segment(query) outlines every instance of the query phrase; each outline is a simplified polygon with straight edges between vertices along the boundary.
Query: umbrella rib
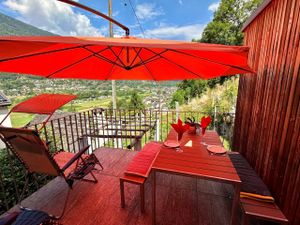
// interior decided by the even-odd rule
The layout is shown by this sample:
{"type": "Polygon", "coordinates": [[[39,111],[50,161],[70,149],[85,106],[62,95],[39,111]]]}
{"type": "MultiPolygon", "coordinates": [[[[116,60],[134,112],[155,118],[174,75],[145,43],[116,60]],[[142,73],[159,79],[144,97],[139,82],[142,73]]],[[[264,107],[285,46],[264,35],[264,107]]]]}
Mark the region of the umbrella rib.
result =
{"type": "MultiPolygon", "coordinates": [[[[138,52],[137,53],[129,66],[129,67],[133,67],[132,66],[134,62],[137,58],[142,49],[143,48],[139,48],[138,52]]],[[[134,49],[134,48],[133,47],[133,49],[134,49]]]]}
{"type": "Polygon", "coordinates": [[[118,59],[125,69],[126,66],[123,62],[119,57],[119,56],[123,50],[125,48],[123,47],[122,47],[120,52],[118,56],[113,50],[111,46],[108,46],[109,50],[117,57],[117,61],[118,59]]]}
{"type": "Polygon", "coordinates": [[[189,56],[202,60],[218,64],[225,66],[228,66],[238,69],[248,72],[253,73],[253,71],[247,69],[241,68],[241,67],[228,64],[219,62],[205,58],[193,55],[193,54],[186,53],[184,52],[178,51],[174,49],[170,49],[170,51],[171,51],[181,54],[189,56]]]}
{"type": "Polygon", "coordinates": [[[47,76],[46,77],[46,78],[50,78],[51,77],[55,74],[60,72],[73,66],[89,58],[94,56],[94,55],[99,53],[105,50],[105,49],[98,52],[96,52],[88,56],[81,59],[66,66],[52,73],[47,76]]]}
{"type": "MultiPolygon", "coordinates": [[[[119,65],[115,63],[113,63],[111,68],[109,72],[105,78],[105,80],[108,80],[111,75],[113,70],[116,65],[119,65]]],[[[117,59],[122,52],[122,48],[118,56],[117,55],[117,59]]],[[[122,66],[120,67],[124,69],[122,66]]]]}
{"type": "MultiPolygon", "coordinates": [[[[107,62],[111,64],[117,65],[118,66],[122,68],[123,68],[123,66],[105,57],[101,55],[98,54],[101,52],[98,52],[98,53],[91,50],[87,48],[83,48],[86,50],[92,53],[96,53],[95,54],[94,56],[107,62]]],[[[107,46],[107,48],[102,51],[104,51],[110,48],[108,48],[107,46]]]]}
{"type": "MultiPolygon", "coordinates": [[[[156,60],[160,58],[158,57],[162,54],[163,54],[169,50],[167,49],[159,53],[156,53],[152,51],[151,52],[155,54],[156,55],[152,56],[143,62],[147,64],[156,60]]],[[[137,64],[131,67],[133,68],[143,65],[140,63],[137,64]]],[[[149,51],[150,51],[148,48],[144,48],[149,51]]]]}
{"type": "MultiPolygon", "coordinates": [[[[163,56],[160,55],[158,56],[173,64],[183,69],[184,70],[185,70],[190,73],[199,77],[202,79],[204,78],[202,77],[196,73],[190,70],[183,66],[178,64],[175,62],[174,62],[171,60],[163,56]]],[[[151,50],[151,49],[147,49],[150,51],[154,53],[156,53],[151,50]]]]}
{"type": "MultiPolygon", "coordinates": [[[[144,64],[144,61],[140,56],[139,54],[138,56],[142,63],[144,65],[148,72],[150,74],[154,81],[156,81],[156,80],[152,73],[146,64],[145,62],[144,64]]],[[[136,52],[135,48],[134,51],[136,52]]]]}
{"type": "MultiPolygon", "coordinates": [[[[74,47],[66,48],[53,50],[45,52],[36,53],[30,54],[19,56],[3,59],[0,60],[0,64],[2,62],[4,62],[20,59],[24,58],[37,56],[42,55],[54,53],[58,52],[71,50],[81,48],[84,46],[76,46],[74,47]]],[[[86,46],[90,46],[88,45],[83,45],[86,46]]]]}
{"type": "Polygon", "coordinates": [[[115,64],[112,64],[112,66],[110,70],[104,80],[108,80],[111,75],[113,70],[115,66],[115,64]]]}

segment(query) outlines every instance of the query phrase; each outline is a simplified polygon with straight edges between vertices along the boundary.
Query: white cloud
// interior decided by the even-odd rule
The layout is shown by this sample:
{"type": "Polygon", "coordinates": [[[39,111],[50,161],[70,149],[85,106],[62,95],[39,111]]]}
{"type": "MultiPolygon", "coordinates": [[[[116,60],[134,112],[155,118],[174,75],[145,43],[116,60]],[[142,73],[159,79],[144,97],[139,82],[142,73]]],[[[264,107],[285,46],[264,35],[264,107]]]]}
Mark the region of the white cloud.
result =
{"type": "Polygon", "coordinates": [[[92,25],[88,17],[80,13],[75,12],[72,7],[64,3],[53,0],[4,0],[3,4],[8,8],[17,12],[20,16],[21,20],[32,25],[59,35],[69,35],[73,36],[77,35],[84,36],[102,36],[101,31],[92,25]]]}
{"type": "Polygon", "coordinates": [[[115,10],[114,12],[113,10],[112,17],[114,18],[118,16],[120,12],[120,11],[115,10]]]}
{"type": "Polygon", "coordinates": [[[198,39],[201,38],[202,33],[206,25],[207,24],[196,24],[181,26],[169,26],[165,24],[163,24],[157,28],[145,31],[146,36],[150,38],[169,39],[180,40],[184,40],[191,41],[194,37],[194,39],[198,39]]]}
{"type": "Polygon", "coordinates": [[[144,3],[136,5],[136,14],[138,18],[142,20],[149,19],[153,19],[153,18],[164,14],[164,13],[161,7],[156,7],[156,5],[152,3],[144,3]]]}
{"type": "Polygon", "coordinates": [[[220,2],[217,2],[213,3],[208,6],[208,10],[213,11],[211,12],[215,12],[218,8],[220,4],[220,2]]]}
{"type": "Polygon", "coordinates": [[[180,0],[177,2],[181,5],[183,5],[183,1],[181,0],[180,0]]]}

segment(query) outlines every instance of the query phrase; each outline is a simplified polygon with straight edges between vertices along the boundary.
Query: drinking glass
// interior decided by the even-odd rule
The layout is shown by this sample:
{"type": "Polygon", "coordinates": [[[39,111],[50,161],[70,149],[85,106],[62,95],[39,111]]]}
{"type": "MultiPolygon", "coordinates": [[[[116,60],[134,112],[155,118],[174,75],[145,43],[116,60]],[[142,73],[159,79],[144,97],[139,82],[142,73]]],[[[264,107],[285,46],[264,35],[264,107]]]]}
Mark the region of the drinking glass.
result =
{"type": "Polygon", "coordinates": [[[179,153],[183,152],[183,151],[180,146],[181,138],[182,140],[183,133],[177,133],[177,140],[179,144],[180,145],[176,148],[176,152],[180,152],[179,153]]]}
{"type": "Polygon", "coordinates": [[[205,146],[207,146],[206,142],[204,140],[205,132],[203,135],[202,129],[201,127],[200,136],[201,138],[201,142],[200,143],[205,146]]]}

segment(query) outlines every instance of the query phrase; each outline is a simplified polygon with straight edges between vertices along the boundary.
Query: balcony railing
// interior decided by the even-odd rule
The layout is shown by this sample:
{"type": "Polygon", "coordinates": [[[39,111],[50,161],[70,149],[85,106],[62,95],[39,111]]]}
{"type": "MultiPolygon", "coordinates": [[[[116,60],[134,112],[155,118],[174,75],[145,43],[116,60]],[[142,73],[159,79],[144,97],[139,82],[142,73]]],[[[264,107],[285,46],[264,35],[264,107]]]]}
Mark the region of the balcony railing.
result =
{"type": "MultiPolygon", "coordinates": [[[[53,153],[62,149],[66,151],[75,152],[88,144],[91,146],[89,154],[96,149],[102,147],[121,148],[135,150],[140,150],[144,144],[152,140],[161,141],[165,139],[171,128],[170,123],[174,123],[179,118],[184,121],[189,117],[194,117],[198,122],[202,116],[207,114],[196,111],[185,111],[159,110],[151,109],[139,111],[135,110],[114,110],[99,108],[91,110],[77,113],[69,113],[65,116],[63,115],[52,119],[47,124],[40,132],[41,137],[50,143],[50,149],[53,153]]],[[[24,195],[21,193],[24,183],[25,170],[21,164],[6,148],[0,151],[0,206],[1,214],[6,211],[27,196],[28,196],[53,178],[39,175],[34,177],[24,195]]],[[[233,128],[234,114],[228,113],[216,113],[212,115],[213,121],[209,128],[216,130],[226,143],[230,147],[233,128]]],[[[29,128],[38,128],[40,124],[30,124],[29,128]]]]}

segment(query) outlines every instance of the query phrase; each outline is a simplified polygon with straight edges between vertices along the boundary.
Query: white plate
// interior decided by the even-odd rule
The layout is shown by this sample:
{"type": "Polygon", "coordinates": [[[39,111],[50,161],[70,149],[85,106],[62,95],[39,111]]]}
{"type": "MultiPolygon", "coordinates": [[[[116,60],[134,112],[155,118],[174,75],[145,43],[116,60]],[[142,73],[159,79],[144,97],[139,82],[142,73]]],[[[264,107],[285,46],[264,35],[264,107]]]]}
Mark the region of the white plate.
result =
{"type": "Polygon", "coordinates": [[[168,140],[164,142],[164,146],[171,148],[176,148],[180,146],[180,143],[178,141],[174,140],[168,140]]]}
{"type": "Polygon", "coordinates": [[[207,148],[207,150],[215,154],[223,154],[227,152],[228,151],[224,148],[220,146],[216,145],[208,145],[207,148]]]}

